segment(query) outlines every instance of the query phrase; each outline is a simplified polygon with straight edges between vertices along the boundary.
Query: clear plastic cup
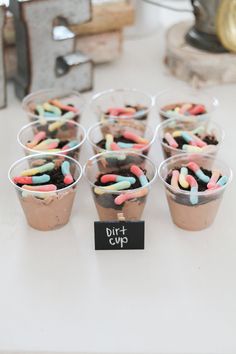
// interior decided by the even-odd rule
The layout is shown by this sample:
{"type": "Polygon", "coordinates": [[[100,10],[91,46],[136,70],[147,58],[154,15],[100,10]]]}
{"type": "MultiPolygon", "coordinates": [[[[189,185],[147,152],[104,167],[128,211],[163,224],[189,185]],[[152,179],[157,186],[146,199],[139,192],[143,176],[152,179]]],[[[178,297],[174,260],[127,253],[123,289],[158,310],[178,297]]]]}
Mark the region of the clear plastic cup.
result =
{"type": "Polygon", "coordinates": [[[135,89],[130,89],[112,89],[105,91],[99,93],[94,95],[90,103],[91,108],[98,120],[103,122],[108,119],[118,120],[121,119],[134,119],[146,122],[148,118],[153,107],[154,103],[153,97],[146,93],[135,89]],[[111,115],[106,112],[111,108],[125,108],[126,106],[137,107],[141,109],[134,114],[128,115],[124,114],[121,116],[111,115]]]}
{"type": "Polygon", "coordinates": [[[172,118],[165,121],[158,125],[157,130],[157,136],[162,148],[164,157],[166,159],[177,154],[189,152],[179,148],[174,148],[170,146],[167,142],[163,141],[165,134],[168,133],[172,134],[175,131],[182,131],[191,132],[196,129],[199,129],[198,137],[202,139],[207,135],[215,137],[218,142],[217,146],[209,144],[208,146],[203,148],[202,153],[208,154],[216,156],[221,146],[224,139],[225,133],[223,129],[219,125],[212,121],[210,121],[206,124],[201,124],[198,122],[194,122],[196,123],[190,125],[185,123],[185,121],[174,118],[172,118]]]}
{"type": "Polygon", "coordinates": [[[82,169],[79,163],[75,160],[67,156],[59,155],[39,154],[25,157],[15,162],[9,169],[8,176],[15,189],[28,223],[32,228],[43,231],[53,230],[66,225],[69,221],[74,200],[78,184],[82,174],[82,169]],[[53,161],[58,168],[63,161],[68,161],[70,164],[70,170],[74,179],[74,183],[62,189],[51,192],[38,192],[26,190],[14,183],[13,179],[21,174],[23,170],[39,166],[53,161]]]}
{"type": "Polygon", "coordinates": [[[176,86],[176,87],[162,91],[155,96],[155,105],[156,109],[161,121],[171,118],[178,118],[190,123],[193,121],[196,121],[202,123],[207,122],[211,118],[213,113],[219,104],[217,99],[208,93],[203,90],[199,90],[191,88],[184,86],[176,86]],[[172,109],[178,104],[182,104],[184,103],[201,104],[205,105],[206,109],[206,113],[197,115],[190,115],[188,116],[182,115],[176,112],[166,112],[172,109]]]}
{"type": "Polygon", "coordinates": [[[111,120],[103,123],[101,122],[90,127],[87,133],[87,140],[91,146],[95,155],[96,154],[106,151],[106,149],[100,146],[99,147],[99,143],[105,139],[106,134],[111,134],[115,138],[122,137],[123,132],[130,132],[143,138],[149,142],[144,145],[137,148],[131,148],[133,147],[122,149],[123,150],[127,150],[137,152],[146,155],[148,155],[150,149],[155,139],[155,133],[154,129],[150,126],[145,126],[143,123],[136,120],[122,120],[115,122],[111,120]]]}
{"type": "Polygon", "coordinates": [[[132,152],[105,152],[92,157],[88,160],[83,169],[83,172],[90,185],[92,193],[99,217],[100,221],[109,221],[126,220],[130,221],[135,220],[140,220],[152,185],[157,175],[157,171],[153,162],[145,156],[132,152]],[[110,189],[104,190],[102,187],[95,184],[98,178],[102,174],[107,174],[111,173],[110,165],[113,164],[112,173],[119,175],[121,175],[123,170],[129,170],[132,165],[135,164],[146,171],[148,182],[145,186],[133,189],[117,191],[110,189]],[[137,163],[139,157],[140,164],[137,163]]]}
{"type": "Polygon", "coordinates": [[[232,180],[232,171],[223,161],[216,159],[210,155],[196,154],[182,154],[173,156],[162,162],[158,169],[158,173],[161,180],[165,187],[168,204],[173,223],[183,229],[191,231],[197,231],[202,230],[210,226],[214,221],[225,190],[232,180]],[[192,161],[198,164],[202,168],[210,170],[218,170],[222,173],[220,174],[228,177],[228,182],[223,187],[202,192],[196,192],[194,197],[197,197],[197,201],[193,205],[190,199],[190,191],[188,190],[177,189],[170,185],[166,180],[167,176],[172,170],[186,166],[187,163],[192,161]]]}
{"type": "Polygon", "coordinates": [[[82,125],[74,121],[69,120],[63,125],[59,128],[51,132],[48,129],[49,125],[54,123],[58,121],[58,119],[50,119],[43,125],[40,120],[30,123],[26,125],[21,128],[17,135],[17,140],[23,149],[25,154],[28,155],[45,152],[50,153],[61,153],[68,156],[78,160],[81,147],[86,139],[86,132],[82,125]],[[60,139],[61,148],[57,148],[43,151],[39,149],[35,148],[29,148],[27,145],[28,142],[33,140],[34,136],[41,131],[47,131],[46,139],[60,139]],[[62,150],[62,147],[66,145],[71,142],[76,144],[72,144],[72,147],[68,146],[69,147],[62,150]]]}
{"type": "MultiPolygon", "coordinates": [[[[85,102],[81,95],[76,91],[72,91],[70,92],[66,90],[60,89],[44,89],[30,94],[25,97],[22,102],[22,107],[28,117],[30,122],[32,122],[41,118],[36,112],[36,105],[42,105],[49,102],[51,100],[58,100],[64,105],[72,105],[78,110],[74,115],[73,120],[78,122],[84,109],[85,102]]],[[[60,117],[56,115],[55,118],[60,117]]],[[[66,113],[63,110],[62,113],[66,113]]],[[[44,117],[47,119],[49,117],[44,117]]]]}

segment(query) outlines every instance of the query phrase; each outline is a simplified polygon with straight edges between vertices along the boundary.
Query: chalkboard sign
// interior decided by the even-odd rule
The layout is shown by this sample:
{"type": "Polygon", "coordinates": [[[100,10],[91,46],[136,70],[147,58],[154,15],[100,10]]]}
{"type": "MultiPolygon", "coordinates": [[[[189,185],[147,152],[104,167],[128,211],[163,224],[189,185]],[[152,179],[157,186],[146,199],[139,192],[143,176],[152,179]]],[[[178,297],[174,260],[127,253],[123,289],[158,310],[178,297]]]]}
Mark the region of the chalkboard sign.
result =
{"type": "Polygon", "coordinates": [[[144,221],[128,221],[100,222],[96,221],[98,222],[94,222],[95,242],[95,250],[109,250],[138,249],[144,249],[144,221]]]}

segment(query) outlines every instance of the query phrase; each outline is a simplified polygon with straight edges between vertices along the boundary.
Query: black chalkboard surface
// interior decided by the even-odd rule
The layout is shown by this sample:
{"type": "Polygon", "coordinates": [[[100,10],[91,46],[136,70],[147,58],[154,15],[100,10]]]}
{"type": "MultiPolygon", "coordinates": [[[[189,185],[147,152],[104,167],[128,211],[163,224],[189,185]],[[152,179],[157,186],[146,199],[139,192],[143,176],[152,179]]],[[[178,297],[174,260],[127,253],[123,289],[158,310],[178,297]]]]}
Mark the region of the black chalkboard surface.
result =
{"type": "Polygon", "coordinates": [[[103,222],[95,221],[94,224],[95,246],[95,250],[108,250],[139,249],[144,249],[144,238],[145,226],[144,221],[119,221],[109,222],[101,221],[103,222]]]}

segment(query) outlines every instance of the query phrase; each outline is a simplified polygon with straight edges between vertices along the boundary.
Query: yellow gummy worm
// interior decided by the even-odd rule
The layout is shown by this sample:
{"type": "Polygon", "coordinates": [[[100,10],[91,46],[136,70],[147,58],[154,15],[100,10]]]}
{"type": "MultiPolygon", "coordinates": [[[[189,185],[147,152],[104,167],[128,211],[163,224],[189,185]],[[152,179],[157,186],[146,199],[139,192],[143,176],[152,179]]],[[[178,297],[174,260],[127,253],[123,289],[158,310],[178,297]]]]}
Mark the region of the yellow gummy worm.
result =
{"type": "Polygon", "coordinates": [[[60,120],[59,118],[56,122],[52,123],[48,126],[48,130],[51,132],[55,130],[60,128],[62,126],[67,122],[67,120],[71,119],[76,115],[72,112],[68,112],[64,114],[60,120]]]}
{"type": "Polygon", "coordinates": [[[185,144],[182,146],[182,150],[184,150],[184,151],[192,153],[197,152],[201,152],[203,151],[202,148],[195,146],[185,144]]]}
{"type": "Polygon", "coordinates": [[[57,153],[61,152],[63,150],[59,149],[55,148],[56,149],[45,149],[44,152],[57,153]]]}
{"type": "Polygon", "coordinates": [[[53,170],[55,165],[53,162],[50,162],[44,165],[42,165],[38,167],[22,171],[20,175],[23,176],[31,176],[36,175],[36,174],[45,172],[53,170]]]}
{"type": "Polygon", "coordinates": [[[183,131],[177,130],[173,132],[172,135],[173,137],[177,137],[181,136],[182,132],[183,131]]]}
{"type": "Polygon", "coordinates": [[[179,178],[179,183],[183,188],[187,189],[189,187],[189,183],[186,181],[186,177],[188,173],[188,169],[186,167],[182,167],[180,171],[179,178]]]}
{"type": "Polygon", "coordinates": [[[52,112],[56,114],[57,116],[61,116],[61,109],[48,103],[44,103],[43,106],[44,109],[50,112],[52,112]]]}
{"type": "Polygon", "coordinates": [[[128,181],[122,181],[111,185],[103,187],[96,187],[94,188],[94,192],[99,195],[104,194],[106,190],[112,190],[116,191],[126,189],[130,187],[131,185],[132,184],[128,181]]]}
{"type": "Polygon", "coordinates": [[[38,144],[39,145],[34,146],[33,150],[34,149],[41,149],[45,150],[43,149],[47,148],[48,145],[54,142],[55,142],[59,143],[59,139],[49,139],[51,138],[47,139],[38,144]]]}
{"type": "Polygon", "coordinates": [[[106,141],[105,146],[106,150],[110,150],[110,146],[113,141],[113,135],[110,134],[106,134],[105,139],[106,137],[106,141]]]}

